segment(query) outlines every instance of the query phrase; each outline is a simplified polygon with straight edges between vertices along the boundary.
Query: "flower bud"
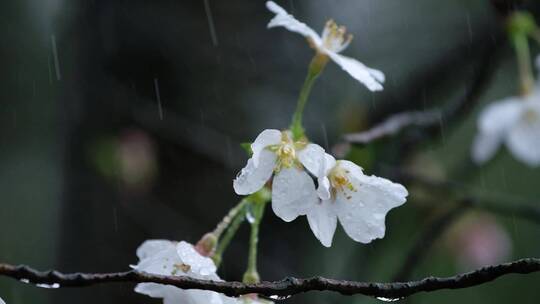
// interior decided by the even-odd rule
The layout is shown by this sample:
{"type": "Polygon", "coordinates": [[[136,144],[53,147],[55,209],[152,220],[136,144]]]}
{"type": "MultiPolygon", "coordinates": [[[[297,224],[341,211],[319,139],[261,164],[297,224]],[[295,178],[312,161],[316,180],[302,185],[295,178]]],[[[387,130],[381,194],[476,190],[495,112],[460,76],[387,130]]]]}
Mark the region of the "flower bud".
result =
{"type": "Polygon", "coordinates": [[[218,241],[216,236],[212,233],[206,233],[197,243],[195,247],[196,251],[203,256],[211,256],[215,251],[217,244],[218,241]]]}

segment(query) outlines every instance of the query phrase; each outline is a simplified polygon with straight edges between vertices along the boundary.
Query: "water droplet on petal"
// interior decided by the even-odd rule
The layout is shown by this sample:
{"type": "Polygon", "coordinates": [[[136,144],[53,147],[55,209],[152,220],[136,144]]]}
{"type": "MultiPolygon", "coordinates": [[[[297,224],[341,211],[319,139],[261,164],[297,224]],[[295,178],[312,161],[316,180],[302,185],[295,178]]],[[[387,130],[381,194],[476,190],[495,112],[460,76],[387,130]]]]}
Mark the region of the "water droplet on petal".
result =
{"type": "Polygon", "coordinates": [[[381,297],[377,297],[378,300],[385,302],[395,302],[400,300],[404,298],[391,298],[381,297]]]}
{"type": "Polygon", "coordinates": [[[281,296],[279,295],[271,295],[269,298],[276,301],[289,299],[289,298],[293,297],[290,295],[281,296]]]}
{"type": "Polygon", "coordinates": [[[55,283],[51,284],[36,284],[37,287],[49,289],[55,289],[60,288],[60,284],[58,283],[55,283]]]}

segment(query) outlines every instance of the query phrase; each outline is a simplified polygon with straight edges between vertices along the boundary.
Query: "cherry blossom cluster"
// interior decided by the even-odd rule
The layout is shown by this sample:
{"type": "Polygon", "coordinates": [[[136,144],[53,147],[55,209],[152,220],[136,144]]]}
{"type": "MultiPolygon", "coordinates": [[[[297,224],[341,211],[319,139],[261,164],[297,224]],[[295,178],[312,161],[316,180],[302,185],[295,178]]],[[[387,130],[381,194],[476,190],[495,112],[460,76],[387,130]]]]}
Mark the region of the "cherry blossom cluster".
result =
{"type": "Polygon", "coordinates": [[[233,183],[236,194],[248,195],[258,191],[267,184],[271,182],[272,194],[272,208],[275,214],[288,223],[302,215],[306,215],[310,228],[323,245],[327,247],[331,246],[338,219],[347,234],[357,242],[368,243],[377,238],[382,238],[385,233],[385,216],[389,210],[405,203],[408,193],[404,186],[379,177],[365,175],[361,167],[347,160],[337,160],[318,145],[303,139],[294,141],[290,132],[271,129],[262,132],[255,140],[251,146],[253,154],[233,183]]]}
{"type": "MultiPolygon", "coordinates": [[[[310,228],[323,246],[330,247],[339,220],[346,233],[356,242],[367,243],[385,235],[385,215],[392,209],[405,203],[408,193],[404,186],[379,177],[366,175],[360,167],[351,161],[337,160],[320,146],[309,141],[301,124],[301,117],[312,82],[302,88],[299,100],[299,106],[293,117],[291,128],[286,130],[268,129],[261,132],[250,146],[251,157],[233,182],[234,191],[238,194],[250,198],[269,191],[272,193],[265,199],[255,205],[264,208],[267,199],[271,200],[272,209],[277,216],[288,223],[303,214],[307,217],[310,228]]],[[[215,249],[224,226],[232,226],[230,217],[243,216],[236,214],[247,200],[243,199],[239,205],[233,209],[216,231],[208,234],[195,246],[185,242],[176,242],[165,240],[150,240],[143,243],[136,252],[140,262],[132,267],[138,271],[162,275],[185,276],[200,279],[219,281],[216,264],[222,258],[215,255],[215,249]]],[[[274,2],[268,1],[265,6],[276,15],[268,24],[268,28],[282,27],[305,36],[316,53],[308,74],[308,80],[313,81],[322,70],[328,61],[332,60],[355,79],[372,91],[382,90],[385,78],[382,72],[367,67],[357,60],[340,54],[351,42],[352,36],[347,34],[345,28],[337,25],[333,20],[328,21],[320,36],[308,26],[297,20],[274,2]]],[[[233,298],[214,292],[199,290],[183,290],[173,286],[150,283],[138,284],[135,291],[155,298],[162,298],[165,303],[211,303],[215,304],[250,303],[263,303],[256,295],[233,298]]],[[[259,282],[254,260],[249,260],[244,282],[259,282]]],[[[250,256],[256,257],[257,228],[252,226],[253,237],[250,241],[250,256]]],[[[259,218],[251,221],[254,226],[258,225],[263,212],[259,212],[259,218]]]]}

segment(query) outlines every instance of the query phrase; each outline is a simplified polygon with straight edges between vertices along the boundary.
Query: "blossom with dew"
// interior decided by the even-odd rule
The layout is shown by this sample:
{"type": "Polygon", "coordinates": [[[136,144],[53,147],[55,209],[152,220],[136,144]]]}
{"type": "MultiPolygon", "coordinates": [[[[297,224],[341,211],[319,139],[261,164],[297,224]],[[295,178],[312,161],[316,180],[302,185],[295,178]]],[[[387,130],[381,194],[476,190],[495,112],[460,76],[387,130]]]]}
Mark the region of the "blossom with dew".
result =
{"type": "Polygon", "coordinates": [[[290,131],[281,131],[273,129],[268,129],[260,133],[251,146],[253,154],[234,181],[233,186],[236,193],[240,195],[248,195],[258,191],[274,176],[272,183],[272,208],[277,216],[288,222],[293,220],[299,215],[305,215],[308,208],[318,201],[314,182],[311,176],[304,169],[312,170],[319,167],[323,161],[325,152],[323,148],[315,144],[304,141],[293,141],[290,131]]]}
{"type": "Polygon", "coordinates": [[[485,108],[480,115],[477,123],[478,131],[473,143],[472,150],[472,157],[475,162],[480,164],[484,163],[493,157],[502,143],[504,143],[514,157],[520,161],[532,167],[540,166],[540,88],[525,96],[517,97],[512,97],[492,103],[485,108]]]}
{"type": "MultiPolygon", "coordinates": [[[[183,241],[179,242],[175,242],[167,240],[146,240],[137,250],[137,255],[139,259],[139,263],[132,267],[138,271],[160,275],[185,276],[198,279],[221,281],[216,272],[216,267],[214,263],[210,258],[200,255],[196,250],[193,245],[183,241]]],[[[135,291],[139,293],[147,295],[154,298],[162,298],[164,304],[182,303],[199,304],[231,304],[238,303],[238,299],[225,296],[216,292],[203,290],[184,290],[171,285],[166,285],[154,283],[141,283],[136,286],[135,291]]]]}
{"type": "Polygon", "coordinates": [[[385,76],[381,71],[367,67],[362,63],[355,59],[338,54],[348,47],[353,38],[351,34],[346,35],[346,28],[342,26],[338,26],[332,19],[328,21],[321,35],[317,34],[313,29],[296,19],[284,9],[272,1],[267,1],[266,6],[271,12],[275,13],[275,17],[268,23],[268,28],[279,27],[284,27],[290,31],[300,34],[306,37],[312,47],[316,50],[317,54],[327,59],[331,59],[354,78],[365,85],[370,91],[379,91],[383,89],[382,83],[385,81],[385,76]]]}
{"type": "MultiPolygon", "coordinates": [[[[308,208],[307,215],[309,225],[314,234],[324,246],[330,247],[337,224],[338,219],[348,236],[357,242],[368,243],[375,239],[384,237],[385,231],[385,218],[388,211],[405,203],[408,192],[402,185],[392,182],[386,179],[374,176],[368,176],[364,174],[362,168],[350,161],[344,160],[335,160],[330,154],[325,154],[325,160],[320,167],[311,167],[310,172],[318,178],[318,200],[308,208]]],[[[311,189],[298,189],[298,191],[308,191],[311,189]]]]}

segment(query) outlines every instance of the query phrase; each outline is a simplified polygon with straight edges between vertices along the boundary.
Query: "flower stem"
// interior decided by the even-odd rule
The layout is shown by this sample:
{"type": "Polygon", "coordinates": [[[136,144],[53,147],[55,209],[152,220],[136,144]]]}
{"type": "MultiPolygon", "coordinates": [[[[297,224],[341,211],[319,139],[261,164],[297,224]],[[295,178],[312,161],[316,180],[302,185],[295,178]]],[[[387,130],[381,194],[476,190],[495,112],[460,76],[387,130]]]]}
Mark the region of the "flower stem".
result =
{"type": "Polygon", "coordinates": [[[317,53],[311,62],[308,69],[308,73],[301,89],[297,104],[297,107],[293,117],[290,129],[293,135],[293,139],[297,140],[301,139],[304,135],[304,131],[302,123],[303,112],[311,91],[312,87],[316,80],[323,70],[328,60],[327,56],[323,54],[317,53]]]}
{"type": "Polygon", "coordinates": [[[216,250],[212,258],[217,268],[221,263],[223,254],[225,251],[241,225],[245,219],[245,207],[248,201],[244,198],[243,202],[245,202],[238,211],[232,219],[223,237],[219,242],[216,250]]]}
{"type": "Polygon", "coordinates": [[[216,227],[213,232],[214,235],[219,239],[227,227],[229,227],[232,223],[232,222],[243,209],[248,202],[248,200],[244,198],[234,207],[233,207],[216,227]]]}
{"type": "Polygon", "coordinates": [[[243,280],[244,283],[256,283],[260,282],[260,277],[257,270],[257,253],[259,230],[261,221],[264,214],[264,210],[267,203],[267,201],[263,201],[261,202],[255,202],[251,203],[251,214],[252,218],[251,223],[251,232],[250,237],[249,248],[248,263],[246,272],[244,273],[243,280]]]}
{"type": "Polygon", "coordinates": [[[521,86],[521,92],[524,96],[530,93],[534,85],[534,77],[532,72],[531,65],[530,51],[528,42],[527,37],[524,33],[515,33],[512,37],[513,42],[517,57],[521,86]]]}

